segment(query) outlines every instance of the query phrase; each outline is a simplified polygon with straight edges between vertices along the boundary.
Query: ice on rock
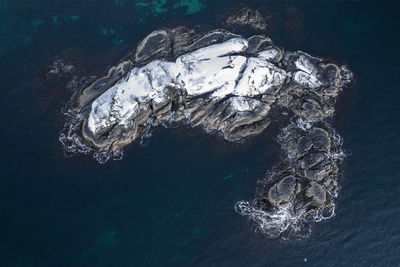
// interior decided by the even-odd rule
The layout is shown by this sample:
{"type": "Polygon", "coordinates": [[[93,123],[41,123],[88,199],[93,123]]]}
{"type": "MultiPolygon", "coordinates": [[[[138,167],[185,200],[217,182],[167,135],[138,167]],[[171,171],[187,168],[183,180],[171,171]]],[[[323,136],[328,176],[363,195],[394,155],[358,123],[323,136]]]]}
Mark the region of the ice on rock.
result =
{"type": "Polygon", "coordinates": [[[261,104],[262,106],[262,102],[255,99],[251,99],[239,96],[235,96],[237,97],[231,97],[229,100],[231,109],[235,111],[242,112],[247,111],[251,111],[260,106],[261,104]]]}
{"type": "Polygon", "coordinates": [[[233,38],[220,44],[211,45],[207,47],[201,48],[195,51],[185,55],[181,56],[181,59],[183,63],[190,62],[196,62],[200,60],[211,59],[213,58],[225,56],[229,54],[239,53],[243,52],[247,49],[248,45],[248,41],[243,38],[233,38]]]}
{"type": "MultiPolygon", "coordinates": [[[[88,118],[88,125],[89,129],[94,133],[99,126],[98,124],[103,124],[99,121],[107,120],[110,116],[111,108],[111,104],[112,104],[110,100],[111,99],[115,96],[115,90],[111,90],[112,88],[106,91],[106,92],[93,102],[90,115],[88,118]]],[[[102,126],[105,127],[105,125],[102,126]]]]}
{"type": "Polygon", "coordinates": [[[248,59],[247,65],[242,77],[239,82],[235,89],[235,94],[241,96],[254,96],[266,93],[270,89],[283,84],[286,74],[283,70],[275,66],[271,63],[264,59],[256,58],[253,57],[248,59]]]}
{"type": "Polygon", "coordinates": [[[280,54],[281,53],[280,49],[273,47],[266,49],[265,51],[259,52],[257,56],[260,58],[262,58],[269,61],[275,61],[280,54]]]}
{"type": "Polygon", "coordinates": [[[218,57],[199,61],[188,64],[183,64],[182,71],[178,73],[178,84],[185,88],[188,94],[194,96],[212,92],[218,89],[225,89],[226,93],[231,93],[233,90],[235,85],[235,81],[239,75],[240,69],[247,59],[241,56],[237,57],[223,56],[225,57],[218,57]]]}
{"type": "Polygon", "coordinates": [[[298,59],[295,61],[295,65],[299,71],[295,72],[293,77],[294,81],[301,84],[312,88],[316,88],[322,85],[322,84],[318,77],[317,76],[317,70],[313,64],[303,55],[300,55],[298,59]]]}
{"type": "Polygon", "coordinates": [[[233,38],[220,44],[215,44],[178,57],[175,62],[155,60],[140,68],[133,68],[126,77],[112,87],[92,103],[91,113],[89,117],[89,129],[95,134],[98,128],[102,129],[109,126],[114,121],[105,110],[110,109],[111,102],[119,103],[113,107],[114,112],[126,121],[125,117],[133,115],[139,103],[151,101],[162,102],[167,87],[184,89],[191,97],[211,93],[211,97],[221,99],[229,95],[244,96],[256,96],[264,93],[269,89],[283,84],[286,74],[284,70],[280,69],[263,57],[258,58],[254,57],[248,58],[242,55],[234,55],[246,51],[248,41],[242,38],[233,38]]]}
{"type": "Polygon", "coordinates": [[[241,54],[247,49],[248,41],[242,38],[233,38],[219,44],[214,44],[183,55],[172,62],[159,60],[155,60],[140,68],[134,68],[121,80],[93,102],[88,122],[89,128],[94,135],[98,129],[102,129],[118,122],[117,117],[127,120],[126,116],[132,116],[140,103],[152,101],[159,103],[163,102],[166,94],[170,88],[184,89],[189,96],[197,96],[209,94],[211,98],[221,99],[228,96],[254,97],[259,95],[272,94],[283,85],[288,77],[292,76],[294,81],[308,87],[315,88],[322,84],[317,75],[317,69],[305,55],[300,55],[294,63],[297,70],[293,73],[288,73],[270,61],[275,59],[282,52],[279,48],[269,47],[265,50],[257,53],[255,57],[247,57],[241,54]],[[113,110],[114,117],[112,117],[107,109],[113,110]],[[111,102],[118,103],[111,106],[111,102]]]}
{"type": "Polygon", "coordinates": [[[234,93],[237,81],[239,76],[241,72],[246,66],[247,58],[242,56],[231,56],[227,62],[226,66],[218,73],[215,77],[221,85],[212,93],[212,97],[220,98],[220,99],[230,94],[234,93]]]}

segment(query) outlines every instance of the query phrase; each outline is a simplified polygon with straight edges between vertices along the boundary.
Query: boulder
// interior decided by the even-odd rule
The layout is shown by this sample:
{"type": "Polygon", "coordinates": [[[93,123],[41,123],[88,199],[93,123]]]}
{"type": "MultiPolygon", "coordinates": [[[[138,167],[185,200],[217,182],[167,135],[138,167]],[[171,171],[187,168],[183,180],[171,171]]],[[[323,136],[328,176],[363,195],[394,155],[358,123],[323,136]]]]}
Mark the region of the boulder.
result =
{"type": "Polygon", "coordinates": [[[275,206],[279,206],[284,203],[288,202],[293,194],[296,190],[296,180],[294,176],[290,175],[285,177],[277,183],[272,186],[268,191],[268,199],[271,204],[275,206]]]}

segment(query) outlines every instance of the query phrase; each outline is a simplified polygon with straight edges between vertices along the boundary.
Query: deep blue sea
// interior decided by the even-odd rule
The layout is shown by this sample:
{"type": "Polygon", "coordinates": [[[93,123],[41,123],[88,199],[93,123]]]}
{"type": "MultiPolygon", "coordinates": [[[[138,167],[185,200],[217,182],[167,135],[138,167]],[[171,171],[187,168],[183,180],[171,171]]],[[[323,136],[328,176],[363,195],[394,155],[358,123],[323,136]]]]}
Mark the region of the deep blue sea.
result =
{"type": "Polygon", "coordinates": [[[64,123],[62,111],[73,93],[66,85],[75,76],[79,78],[101,74],[131,51],[143,37],[158,27],[184,24],[212,28],[221,25],[225,12],[240,6],[240,1],[172,0],[139,1],[127,0],[84,0],[56,1],[0,0],[0,7],[0,240],[0,266],[280,266],[400,266],[400,2],[270,1],[246,1],[247,5],[271,12],[273,16],[269,34],[276,44],[290,50],[299,50],[347,64],[355,75],[354,85],[342,92],[338,100],[333,125],[344,140],[344,149],[348,156],[343,164],[335,218],[314,224],[310,237],[297,240],[268,239],[256,234],[246,218],[235,212],[234,205],[238,200],[251,199],[254,195],[257,181],[278,161],[280,148],[274,139],[277,130],[272,127],[242,144],[229,143],[214,135],[207,135],[200,129],[156,129],[145,147],[134,142],[125,149],[123,160],[100,165],[91,156],[79,155],[67,158],[58,139],[64,123]],[[71,73],[49,74],[52,64],[58,60],[73,66],[71,73]]]}

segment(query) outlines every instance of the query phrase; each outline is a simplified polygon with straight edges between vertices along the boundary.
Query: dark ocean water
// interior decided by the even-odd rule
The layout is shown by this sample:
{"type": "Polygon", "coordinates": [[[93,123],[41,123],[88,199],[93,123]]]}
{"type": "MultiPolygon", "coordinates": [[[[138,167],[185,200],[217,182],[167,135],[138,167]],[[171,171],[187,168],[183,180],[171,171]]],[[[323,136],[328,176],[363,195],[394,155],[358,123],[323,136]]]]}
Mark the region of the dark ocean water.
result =
{"type": "Polygon", "coordinates": [[[280,146],[272,139],[277,134],[274,126],[243,144],[228,143],[216,136],[205,135],[200,129],[156,129],[144,148],[135,142],[126,148],[123,160],[101,165],[88,156],[65,157],[58,136],[64,123],[61,111],[73,93],[65,87],[72,74],[48,75],[50,65],[58,59],[74,66],[73,74],[79,77],[101,74],[129,52],[146,34],[158,27],[185,24],[213,27],[220,24],[226,9],[240,5],[239,1],[185,1],[159,0],[143,2],[125,0],[103,1],[13,1],[1,0],[0,5],[0,119],[2,123],[0,134],[0,266],[303,266],[400,266],[400,2],[285,2],[247,1],[247,5],[271,11],[273,24],[269,34],[275,43],[290,50],[300,50],[348,64],[355,75],[355,85],[342,93],[336,106],[337,110],[333,125],[344,138],[344,148],[348,156],[344,163],[335,218],[314,225],[311,236],[301,240],[268,240],[255,234],[246,219],[234,212],[233,205],[238,200],[251,199],[255,192],[256,183],[277,161],[280,146]]]}

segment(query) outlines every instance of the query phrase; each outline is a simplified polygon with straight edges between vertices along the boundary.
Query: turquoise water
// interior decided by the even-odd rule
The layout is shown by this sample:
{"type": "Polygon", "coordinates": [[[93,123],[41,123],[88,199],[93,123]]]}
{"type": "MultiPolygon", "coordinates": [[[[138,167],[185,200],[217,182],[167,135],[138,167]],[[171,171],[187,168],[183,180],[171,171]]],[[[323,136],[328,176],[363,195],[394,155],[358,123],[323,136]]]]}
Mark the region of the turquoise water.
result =
{"type": "Polygon", "coordinates": [[[238,6],[240,1],[173,1],[169,0],[141,1],[75,1],[65,2],[0,1],[0,42],[1,120],[0,231],[0,266],[311,266],[399,266],[400,258],[399,208],[400,178],[400,106],[399,45],[400,5],[396,2],[275,2],[249,1],[248,5],[268,10],[274,15],[270,35],[275,43],[290,50],[301,50],[348,64],[356,76],[355,85],[340,95],[333,124],[344,139],[344,148],[348,156],[344,163],[335,218],[314,225],[311,236],[301,240],[268,240],[255,234],[246,219],[235,213],[233,206],[236,201],[250,198],[255,194],[256,181],[278,161],[279,147],[273,139],[277,132],[273,127],[243,144],[228,143],[215,136],[205,135],[200,129],[156,129],[145,147],[133,142],[125,151],[123,160],[100,165],[92,158],[82,155],[66,158],[57,137],[64,123],[61,112],[72,93],[65,85],[72,79],[71,74],[48,75],[49,67],[57,58],[74,66],[73,74],[82,77],[98,74],[106,70],[132,49],[140,39],[157,27],[185,24],[214,27],[220,23],[227,8],[238,6]]]}

